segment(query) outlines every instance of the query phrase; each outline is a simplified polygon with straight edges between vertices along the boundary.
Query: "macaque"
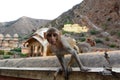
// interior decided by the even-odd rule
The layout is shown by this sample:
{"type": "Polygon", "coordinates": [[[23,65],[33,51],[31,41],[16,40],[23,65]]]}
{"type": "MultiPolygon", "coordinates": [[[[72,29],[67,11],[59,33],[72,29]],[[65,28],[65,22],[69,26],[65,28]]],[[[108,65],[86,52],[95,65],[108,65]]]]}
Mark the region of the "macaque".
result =
{"type": "Polygon", "coordinates": [[[96,42],[93,40],[89,38],[87,38],[85,42],[78,42],[77,45],[79,48],[79,52],[82,53],[90,52],[92,48],[92,47],[96,45],[96,42]]]}
{"type": "MultiPolygon", "coordinates": [[[[44,33],[44,38],[47,39],[48,43],[49,41],[49,45],[53,54],[56,55],[56,56],[58,59],[60,63],[62,68],[58,69],[57,73],[58,72],[63,71],[65,75],[63,76],[65,76],[65,80],[68,80],[68,73],[70,69],[69,68],[71,63],[70,63],[71,61],[72,63],[71,59],[72,61],[74,58],[77,63],[81,71],[85,71],[84,72],[89,70],[87,67],[83,66],[82,62],[80,60],[78,55],[77,50],[74,49],[69,42],[70,41],[67,41],[68,38],[62,35],[61,34],[59,30],[55,28],[51,27],[52,28],[49,28],[47,32],[44,33]],[[71,58],[70,62],[68,64],[69,65],[66,65],[64,55],[66,54],[71,54],[71,58]]],[[[58,74],[53,75],[55,76],[58,74]]]]}
{"type": "Polygon", "coordinates": [[[90,44],[91,46],[92,47],[96,45],[96,42],[93,40],[89,38],[88,39],[87,37],[86,42],[90,44]]]}
{"type": "MultiPolygon", "coordinates": [[[[77,52],[77,53],[81,53],[78,51],[80,51],[77,45],[76,44],[76,40],[70,37],[66,37],[67,42],[69,43],[71,47],[75,49],[77,52]]],[[[52,52],[50,48],[52,46],[48,45],[47,47],[47,51],[46,55],[49,56],[53,56],[55,54],[52,54],[52,52]]]]}

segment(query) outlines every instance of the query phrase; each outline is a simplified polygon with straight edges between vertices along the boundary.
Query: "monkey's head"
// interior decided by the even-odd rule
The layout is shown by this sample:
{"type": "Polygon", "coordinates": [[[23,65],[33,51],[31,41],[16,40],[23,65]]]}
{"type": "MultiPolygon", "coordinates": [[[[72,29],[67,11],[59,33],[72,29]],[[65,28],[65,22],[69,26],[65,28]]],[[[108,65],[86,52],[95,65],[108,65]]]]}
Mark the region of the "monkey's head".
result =
{"type": "Polygon", "coordinates": [[[95,46],[96,44],[97,43],[93,40],[89,38],[87,38],[86,41],[88,43],[92,46],[95,46]]]}
{"type": "Polygon", "coordinates": [[[44,38],[47,39],[48,42],[53,45],[56,45],[57,43],[60,39],[61,34],[59,30],[53,27],[52,27],[48,29],[47,32],[44,33],[44,38]]]}

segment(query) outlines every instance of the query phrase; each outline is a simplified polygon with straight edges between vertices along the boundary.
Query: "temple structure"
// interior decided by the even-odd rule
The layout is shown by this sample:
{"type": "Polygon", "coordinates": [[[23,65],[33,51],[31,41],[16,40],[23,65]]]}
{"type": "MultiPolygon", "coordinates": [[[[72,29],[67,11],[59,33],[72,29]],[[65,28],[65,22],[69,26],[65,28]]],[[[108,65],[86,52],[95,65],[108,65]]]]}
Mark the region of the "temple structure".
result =
{"type": "Polygon", "coordinates": [[[12,37],[10,34],[5,34],[7,35],[0,34],[0,50],[8,50],[9,52],[9,50],[14,48],[19,47],[19,38],[18,34],[14,34],[12,37]]]}
{"type": "Polygon", "coordinates": [[[23,42],[22,51],[22,53],[27,54],[28,54],[29,57],[38,56],[49,56],[50,52],[48,47],[48,43],[46,39],[44,39],[44,32],[45,32],[49,29],[47,28],[42,28],[38,30],[29,38],[29,39],[23,42]]]}

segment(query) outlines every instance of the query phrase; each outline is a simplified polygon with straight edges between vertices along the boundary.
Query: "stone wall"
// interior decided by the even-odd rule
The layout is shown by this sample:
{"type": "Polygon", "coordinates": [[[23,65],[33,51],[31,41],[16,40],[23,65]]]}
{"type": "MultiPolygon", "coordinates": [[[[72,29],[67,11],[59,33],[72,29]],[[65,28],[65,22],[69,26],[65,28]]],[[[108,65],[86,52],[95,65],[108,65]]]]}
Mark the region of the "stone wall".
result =
{"type": "MultiPolygon", "coordinates": [[[[60,67],[60,65],[56,57],[54,56],[49,56],[45,57],[38,57],[24,58],[12,59],[8,59],[0,60],[0,75],[0,80],[16,80],[14,79],[20,80],[24,80],[24,79],[21,78],[28,78],[26,79],[25,80],[29,80],[33,79],[38,80],[53,80],[53,76],[58,67],[60,67]],[[1,77],[2,76],[10,76],[8,77],[1,77]],[[14,77],[16,78],[13,78],[14,77]]],[[[79,54],[79,58],[80,58],[84,66],[90,67],[91,71],[87,72],[80,72],[79,68],[77,67],[76,63],[72,65],[73,70],[70,75],[69,78],[69,80],[118,80],[120,79],[119,75],[120,77],[120,51],[111,51],[107,53],[110,57],[110,61],[111,65],[112,66],[114,71],[117,72],[115,75],[103,75],[99,73],[102,71],[103,71],[103,66],[107,66],[108,64],[104,57],[104,53],[102,52],[95,52],[83,54],[79,54]],[[96,68],[100,68],[101,69],[96,69],[96,68]]],[[[57,77],[57,80],[64,80],[64,78],[63,74],[59,74],[57,77]]],[[[67,63],[70,58],[69,54],[64,57],[66,58],[65,60],[67,63]]]]}

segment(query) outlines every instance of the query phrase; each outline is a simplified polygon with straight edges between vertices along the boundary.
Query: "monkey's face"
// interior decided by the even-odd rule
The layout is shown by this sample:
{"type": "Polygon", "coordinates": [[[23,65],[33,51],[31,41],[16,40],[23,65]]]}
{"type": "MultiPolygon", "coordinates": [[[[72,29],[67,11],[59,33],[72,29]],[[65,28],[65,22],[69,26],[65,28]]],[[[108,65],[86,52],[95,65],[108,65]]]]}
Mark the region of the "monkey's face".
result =
{"type": "Polygon", "coordinates": [[[90,44],[91,46],[95,46],[95,41],[91,39],[87,39],[86,42],[90,44]]]}
{"type": "Polygon", "coordinates": [[[52,33],[47,33],[46,38],[49,43],[53,45],[56,45],[59,35],[59,34],[55,32],[50,32],[52,33]]]}

